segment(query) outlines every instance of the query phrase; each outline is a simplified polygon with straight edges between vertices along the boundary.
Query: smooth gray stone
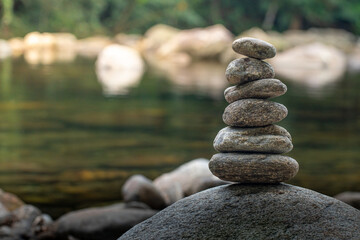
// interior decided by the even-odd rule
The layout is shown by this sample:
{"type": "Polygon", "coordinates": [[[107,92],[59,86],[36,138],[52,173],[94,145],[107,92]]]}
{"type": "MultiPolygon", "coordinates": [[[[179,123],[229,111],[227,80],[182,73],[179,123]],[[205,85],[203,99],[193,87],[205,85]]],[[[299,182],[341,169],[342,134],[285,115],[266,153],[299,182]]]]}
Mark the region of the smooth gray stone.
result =
{"type": "Polygon", "coordinates": [[[220,152],[247,152],[270,153],[286,153],[291,151],[293,147],[291,140],[290,134],[283,128],[279,126],[275,125],[269,125],[264,127],[249,128],[245,128],[227,127],[220,130],[215,139],[213,144],[215,149],[220,152]]]}
{"type": "Polygon", "coordinates": [[[239,58],[241,59],[236,59],[231,62],[228,66],[225,73],[226,77],[230,84],[241,84],[252,81],[261,79],[274,78],[275,74],[274,70],[270,64],[266,62],[253,58],[239,58]]]}
{"type": "Polygon", "coordinates": [[[213,155],[209,163],[209,168],[212,173],[219,178],[225,181],[228,181],[242,183],[277,183],[289,180],[297,174],[299,167],[298,163],[293,159],[287,156],[267,154],[253,154],[231,153],[220,153],[213,155]]]}
{"type": "Polygon", "coordinates": [[[122,188],[122,195],[125,202],[142,202],[149,206],[150,208],[155,209],[162,209],[167,206],[161,192],[157,189],[151,180],[142,175],[137,174],[130,177],[125,183],[122,188]]]}
{"type": "MultiPolygon", "coordinates": [[[[56,239],[70,239],[69,236],[70,236],[76,239],[97,240],[101,239],[102,240],[115,239],[137,224],[154,215],[157,211],[146,208],[133,207],[123,204],[115,204],[109,206],[84,209],[70,212],[62,216],[54,223],[52,231],[56,239]]],[[[144,206],[144,204],[140,204],[144,206]]]]}
{"type": "Polygon", "coordinates": [[[203,240],[257,240],[261,239],[272,240],[303,240],[307,239],[318,240],[360,240],[360,211],[338,200],[307,189],[286,184],[271,185],[267,184],[231,184],[210,189],[180,200],[149,219],[137,225],[123,235],[119,240],[176,240],[180,239],[203,240]]]}
{"type": "Polygon", "coordinates": [[[286,117],[288,112],[286,107],[279,103],[264,100],[254,99],[243,99],[234,102],[227,106],[223,114],[223,119],[224,123],[230,126],[245,127],[255,127],[264,126],[275,123],[280,121],[286,117]]]}
{"type": "Polygon", "coordinates": [[[231,103],[238,100],[243,99],[253,98],[260,99],[265,99],[277,97],[282,95],[286,93],[287,89],[286,85],[279,80],[275,79],[262,79],[247,83],[242,85],[238,85],[227,88],[224,92],[224,95],[227,102],[231,103]]]}
{"type": "Polygon", "coordinates": [[[234,41],[232,45],[233,50],[238,53],[246,56],[254,58],[261,59],[273,58],[276,54],[276,48],[271,44],[265,41],[259,39],[248,37],[244,37],[234,41]]]}

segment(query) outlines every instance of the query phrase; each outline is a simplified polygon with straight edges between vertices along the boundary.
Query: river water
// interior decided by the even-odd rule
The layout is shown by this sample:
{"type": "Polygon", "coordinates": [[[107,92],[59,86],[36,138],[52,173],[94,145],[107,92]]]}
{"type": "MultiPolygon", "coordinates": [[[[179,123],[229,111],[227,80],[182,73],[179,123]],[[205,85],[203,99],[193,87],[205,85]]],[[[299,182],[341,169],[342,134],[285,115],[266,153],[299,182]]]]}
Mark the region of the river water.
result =
{"type": "MultiPolygon", "coordinates": [[[[127,95],[109,96],[95,74],[94,61],[80,58],[71,63],[57,63],[50,65],[30,65],[20,58],[3,60],[0,64],[0,142],[0,188],[18,195],[26,202],[33,204],[55,217],[71,210],[121,201],[121,187],[125,180],[133,174],[140,173],[152,179],[190,160],[197,158],[210,158],[214,152],[212,142],[218,131],[225,126],[221,118],[223,110],[227,105],[222,95],[226,83],[223,77],[225,66],[206,65],[180,73],[163,74],[149,67],[139,82],[131,83],[132,87],[126,90],[127,95]],[[216,69],[214,74],[205,69],[216,69]]],[[[347,75],[340,80],[315,89],[283,79],[288,88],[287,94],[274,100],[288,106],[289,116],[279,124],[287,129],[293,137],[294,149],[288,154],[300,163],[300,173],[289,183],[309,188],[328,195],[333,195],[343,191],[360,191],[360,75],[347,75]]]]}

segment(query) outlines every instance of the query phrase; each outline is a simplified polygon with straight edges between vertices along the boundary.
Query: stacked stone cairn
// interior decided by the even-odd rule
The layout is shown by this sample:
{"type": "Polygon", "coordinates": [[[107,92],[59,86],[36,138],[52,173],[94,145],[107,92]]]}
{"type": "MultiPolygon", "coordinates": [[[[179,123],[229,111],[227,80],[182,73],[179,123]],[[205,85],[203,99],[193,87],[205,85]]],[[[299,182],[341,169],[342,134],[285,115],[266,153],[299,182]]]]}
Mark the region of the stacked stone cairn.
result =
{"type": "Polygon", "coordinates": [[[285,118],[288,112],[284,105],[267,100],[282,95],[287,91],[287,87],[280,80],[274,79],[275,75],[272,65],[262,60],[276,56],[276,50],[274,46],[264,41],[258,39],[245,37],[234,41],[232,47],[234,51],[247,57],[234,60],[228,66],[226,70],[226,78],[233,86],[226,89],[224,93],[226,100],[229,104],[224,111],[223,120],[229,127],[220,130],[214,141],[214,147],[219,153],[213,156],[208,166],[213,174],[223,180],[240,183],[258,183],[271,184],[289,180],[297,174],[299,166],[295,160],[287,156],[279,155],[291,151],[293,147],[291,137],[287,130],[275,124],[285,118]]]}

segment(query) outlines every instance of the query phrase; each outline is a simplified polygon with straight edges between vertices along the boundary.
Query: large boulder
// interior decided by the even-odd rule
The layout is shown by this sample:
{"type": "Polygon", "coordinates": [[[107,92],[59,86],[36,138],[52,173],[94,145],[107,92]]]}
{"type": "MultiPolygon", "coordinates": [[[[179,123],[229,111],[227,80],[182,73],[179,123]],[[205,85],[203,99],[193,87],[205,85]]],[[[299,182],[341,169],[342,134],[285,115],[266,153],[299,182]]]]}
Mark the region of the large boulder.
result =
{"type": "MultiPolygon", "coordinates": [[[[176,169],[171,172],[163,174],[154,180],[154,184],[161,192],[167,204],[169,205],[185,197],[203,190],[205,181],[207,185],[212,186],[212,184],[208,181],[214,181],[213,185],[218,185],[219,180],[217,177],[213,176],[208,167],[209,160],[205,159],[196,159],[182,165],[176,169]]],[[[224,183],[224,181],[220,181],[224,183]]]]}
{"type": "Polygon", "coordinates": [[[125,183],[122,188],[122,192],[123,198],[125,202],[131,202],[135,201],[144,203],[153,209],[162,209],[166,207],[166,203],[162,196],[160,191],[155,187],[151,180],[142,175],[134,175],[128,179],[125,183]]]}
{"type": "Polygon", "coordinates": [[[310,43],[312,44],[298,46],[278,54],[275,58],[269,60],[279,76],[314,88],[321,87],[329,83],[331,83],[341,78],[346,70],[346,59],[343,53],[336,48],[319,43],[310,43]]]}
{"type": "Polygon", "coordinates": [[[308,44],[317,42],[337,48],[345,52],[352,52],[356,39],[356,37],[351,33],[343,29],[321,28],[312,28],[306,31],[302,30],[289,30],[284,33],[283,37],[286,41],[290,47],[293,47],[305,44],[308,44]]]}
{"type": "Polygon", "coordinates": [[[210,240],[235,239],[335,239],[351,240],[360,239],[360,211],[335,199],[310,190],[286,184],[268,185],[247,185],[233,184],[210,189],[181,200],[170,206],[151,218],[136,226],[119,238],[119,240],[186,239],[206,239],[210,240]]]}
{"type": "Polygon", "coordinates": [[[135,50],[129,47],[118,45],[120,44],[113,44],[104,48],[100,53],[97,59],[96,64],[96,73],[98,77],[99,82],[102,84],[104,93],[110,95],[126,94],[129,88],[136,86],[140,81],[144,71],[144,63],[139,53],[135,50]]]}
{"type": "Polygon", "coordinates": [[[181,31],[166,42],[159,48],[157,54],[162,57],[171,57],[172,54],[180,52],[188,54],[192,57],[198,59],[208,59],[210,58],[215,59],[219,58],[221,53],[230,46],[233,40],[233,36],[231,32],[222,25],[216,25],[205,28],[198,28],[187,30],[181,31]]]}
{"type": "Polygon", "coordinates": [[[57,239],[65,240],[72,239],[90,240],[109,239],[114,239],[128,230],[132,227],[150,217],[154,215],[157,211],[149,209],[144,205],[134,206],[130,206],[123,204],[115,204],[110,206],[84,209],[68,213],[59,218],[55,223],[53,227],[52,234],[57,239]]]}
{"type": "Polygon", "coordinates": [[[145,32],[143,41],[141,43],[141,48],[145,55],[146,54],[155,51],[160,47],[166,42],[168,41],[177,34],[180,30],[176,28],[163,24],[157,24],[150,28],[145,32]]]}

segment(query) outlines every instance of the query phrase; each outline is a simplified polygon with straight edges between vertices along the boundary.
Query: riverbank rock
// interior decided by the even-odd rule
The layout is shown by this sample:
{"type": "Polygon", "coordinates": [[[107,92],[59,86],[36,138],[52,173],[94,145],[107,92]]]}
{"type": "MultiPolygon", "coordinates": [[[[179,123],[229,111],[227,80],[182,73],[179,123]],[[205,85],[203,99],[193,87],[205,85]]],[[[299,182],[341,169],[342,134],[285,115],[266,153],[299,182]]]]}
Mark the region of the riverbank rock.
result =
{"type": "Polygon", "coordinates": [[[203,183],[207,181],[207,185],[211,186],[210,182],[214,182],[215,186],[219,180],[217,177],[213,176],[208,167],[209,160],[205,159],[196,159],[182,165],[178,168],[169,173],[164,174],[160,176],[154,180],[154,185],[161,191],[164,198],[167,204],[170,205],[179,200],[185,197],[198,192],[204,187],[203,183]]]}
{"type": "Polygon", "coordinates": [[[7,209],[10,211],[16,210],[17,209],[25,204],[22,200],[15,195],[11,193],[3,191],[4,190],[0,189],[0,203],[2,203],[6,209],[7,209]]]}
{"type": "Polygon", "coordinates": [[[0,218],[1,225],[0,226],[0,239],[13,239],[13,240],[17,239],[21,240],[26,239],[34,239],[36,234],[35,227],[34,229],[34,224],[36,220],[41,214],[40,210],[35,207],[31,205],[24,205],[11,212],[6,215],[0,218]]]}
{"type": "Polygon", "coordinates": [[[134,239],[138,240],[177,239],[209,240],[242,239],[345,239],[360,239],[360,212],[354,208],[335,199],[310,190],[286,184],[268,185],[270,184],[244,185],[233,184],[213,188],[188,197],[177,202],[151,218],[136,226],[119,238],[119,240],[127,240],[134,239]]]}
{"type": "Polygon", "coordinates": [[[242,99],[234,102],[227,106],[223,114],[223,119],[224,123],[230,126],[243,127],[253,127],[264,126],[275,123],[280,121],[286,117],[288,112],[286,107],[279,103],[268,101],[256,99],[242,99]]]}
{"type": "Polygon", "coordinates": [[[360,209],[360,192],[345,192],[338,194],[333,197],[348,204],[354,207],[355,208],[360,209]]]}
{"type": "Polygon", "coordinates": [[[134,175],[128,179],[125,183],[122,188],[122,192],[123,198],[125,202],[131,202],[135,201],[144,203],[153,209],[162,209],[166,207],[166,203],[162,196],[160,191],[155,187],[151,180],[141,175],[134,175]]]}
{"type": "Polygon", "coordinates": [[[97,57],[102,50],[107,46],[111,45],[113,42],[109,37],[105,36],[95,36],[83,39],[79,39],[76,44],[76,50],[77,54],[83,57],[92,58],[93,58],[97,57]]]}
{"type": "Polygon", "coordinates": [[[145,55],[149,53],[154,52],[178,33],[180,32],[180,29],[175,28],[168,25],[162,24],[158,24],[153,26],[146,31],[144,35],[144,38],[141,43],[141,48],[145,55]]]}
{"type": "Polygon", "coordinates": [[[196,28],[188,30],[183,30],[179,32],[161,46],[158,50],[157,55],[163,57],[170,56],[175,53],[184,53],[189,54],[192,58],[197,59],[217,59],[224,50],[231,44],[233,40],[233,36],[231,32],[222,25],[218,24],[204,28],[196,28]]]}
{"type": "Polygon", "coordinates": [[[313,88],[320,87],[333,82],[342,77],[346,70],[346,59],[344,54],[336,48],[319,43],[310,43],[312,44],[298,46],[278,54],[276,58],[270,59],[271,63],[277,71],[278,75],[292,81],[301,83],[313,88]]]}
{"type": "Polygon", "coordinates": [[[144,205],[142,204],[138,206],[128,206],[124,204],[115,204],[110,206],[104,207],[91,208],[75,211],[64,215],[57,220],[54,225],[52,230],[54,238],[59,240],[78,239],[94,240],[105,239],[114,239],[128,230],[132,227],[150,217],[154,215],[157,211],[149,209],[144,205]]]}
{"type": "Polygon", "coordinates": [[[231,103],[241,99],[255,98],[256,99],[265,99],[277,97],[282,95],[286,93],[287,89],[286,85],[279,80],[275,79],[263,79],[254,81],[240,85],[233,86],[228,88],[224,91],[224,95],[227,102],[231,103]]]}
{"type": "Polygon", "coordinates": [[[225,73],[226,77],[230,84],[234,85],[237,84],[241,84],[256,80],[262,79],[271,78],[275,77],[275,72],[271,65],[266,62],[257,59],[251,58],[240,58],[230,62],[227,68],[225,73]]]}

